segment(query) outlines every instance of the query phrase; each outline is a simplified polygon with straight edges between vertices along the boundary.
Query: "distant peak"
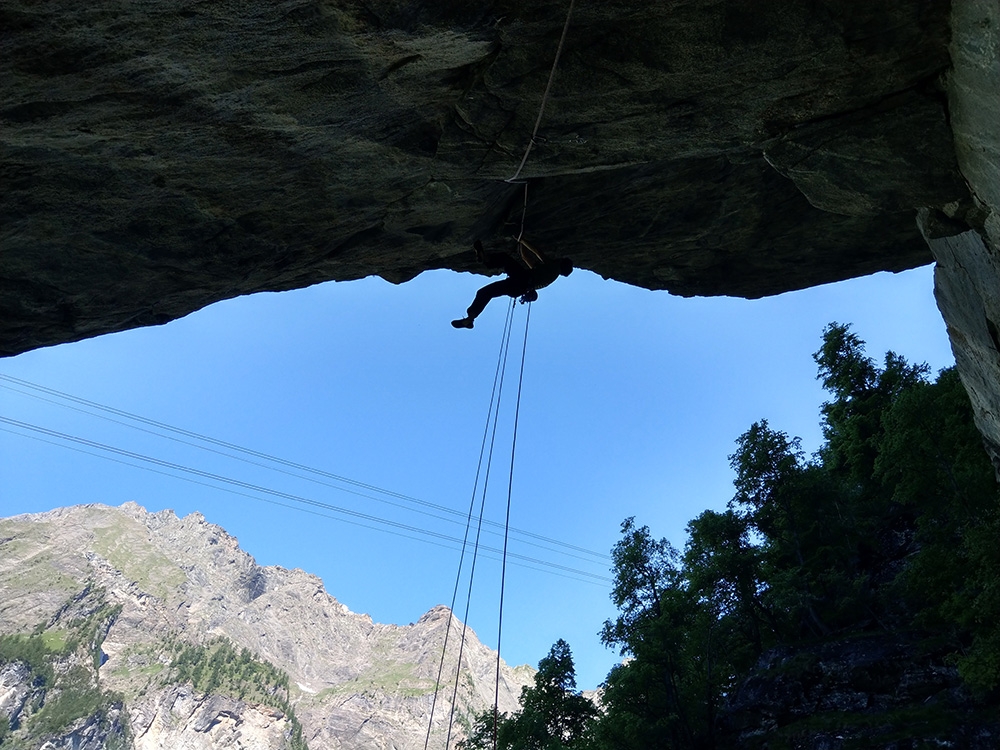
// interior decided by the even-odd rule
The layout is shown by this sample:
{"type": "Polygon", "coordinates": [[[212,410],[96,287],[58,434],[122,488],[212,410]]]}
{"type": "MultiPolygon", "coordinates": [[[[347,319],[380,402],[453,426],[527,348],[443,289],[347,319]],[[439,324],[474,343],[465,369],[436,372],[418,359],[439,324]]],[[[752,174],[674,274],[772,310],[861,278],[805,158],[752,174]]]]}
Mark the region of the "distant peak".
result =
{"type": "Polygon", "coordinates": [[[417,622],[420,623],[434,622],[453,614],[449,607],[443,604],[441,605],[436,605],[426,612],[417,622]]]}

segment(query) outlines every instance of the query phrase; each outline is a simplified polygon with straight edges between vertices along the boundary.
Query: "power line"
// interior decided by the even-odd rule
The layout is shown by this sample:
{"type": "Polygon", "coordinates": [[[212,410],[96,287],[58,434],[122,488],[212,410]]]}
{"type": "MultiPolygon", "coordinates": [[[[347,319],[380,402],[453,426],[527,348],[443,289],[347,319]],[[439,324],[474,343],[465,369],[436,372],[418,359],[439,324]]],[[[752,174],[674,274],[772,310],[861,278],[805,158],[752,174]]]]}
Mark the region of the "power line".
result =
{"type": "MultiPolygon", "coordinates": [[[[342,516],[374,523],[444,541],[458,543],[462,540],[442,533],[345,508],[303,496],[289,493],[226,476],[130,451],[29,423],[0,416],[0,422],[25,430],[155,466],[250,491],[329,511],[342,516]]],[[[612,579],[601,575],[525,555],[511,554],[515,558],[525,562],[603,582],[611,583],[612,579]]],[[[489,547],[482,548],[499,555],[501,550],[489,547]]]]}
{"type": "MultiPolygon", "coordinates": [[[[361,491],[343,487],[320,479],[284,470],[187,441],[102,415],[94,413],[35,394],[25,392],[0,383],[0,387],[13,392],[65,408],[148,434],[211,453],[240,461],[247,464],[307,481],[342,492],[426,516],[443,522],[463,526],[464,522],[455,518],[447,518],[427,511],[414,508],[361,491]]],[[[594,562],[593,559],[551,547],[545,544],[519,539],[520,543],[587,562],[594,562]]],[[[447,507],[427,502],[415,501],[459,517],[459,512],[447,507]]],[[[484,520],[485,524],[500,527],[498,522],[484,520]]],[[[487,531],[495,536],[503,536],[499,531],[487,531]]],[[[541,537],[524,531],[524,536],[541,537]]],[[[593,557],[599,553],[588,553],[593,557]]]]}
{"type": "MultiPolygon", "coordinates": [[[[406,508],[397,503],[359,491],[365,490],[462,518],[465,514],[447,506],[424,500],[314,467],[289,460],[99,403],[32,382],[0,373],[0,381],[5,381],[92,409],[155,428],[151,430],[45,398],[34,393],[28,393],[0,383],[2,388],[149,434],[259,467],[305,480],[343,492],[397,507],[406,508]],[[159,430],[213,445],[243,455],[235,455],[155,431],[159,430]],[[249,456],[312,475],[307,476],[253,461],[243,456],[249,456]],[[320,477],[349,485],[345,487],[315,478],[320,477]]],[[[609,555],[529,531],[511,527],[511,533],[547,544],[587,555],[601,561],[611,561],[609,555]]],[[[504,524],[484,519],[483,524],[502,530],[504,524]]],[[[557,550],[548,550],[583,560],[587,559],[570,553],[557,550]]],[[[405,509],[443,520],[439,516],[410,508],[405,509]]],[[[543,545],[535,544],[521,539],[522,543],[546,549],[543,545]]]]}
{"type": "MultiPolygon", "coordinates": [[[[422,538],[391,529],[374,526],[355,520],[335,516],[309,508],[254,495],[228,487],[215,485],[189,477],[164,471],[93,452],[77,447],[60,443],[34,435],[27,435],[0,426],[0,431],[26,439],[33,440],[114,463],[196,485],[280,507],[336,521],[454,551],[457,547],[430,539],[422,538]]],[[[519,567],[579,582],[603,587],[605,583],[587,578],[582,578],[526,563],[513,563],[519,567]]],[[[489,559],[496,561],[501,559],[493,554],[489,559]]]]}

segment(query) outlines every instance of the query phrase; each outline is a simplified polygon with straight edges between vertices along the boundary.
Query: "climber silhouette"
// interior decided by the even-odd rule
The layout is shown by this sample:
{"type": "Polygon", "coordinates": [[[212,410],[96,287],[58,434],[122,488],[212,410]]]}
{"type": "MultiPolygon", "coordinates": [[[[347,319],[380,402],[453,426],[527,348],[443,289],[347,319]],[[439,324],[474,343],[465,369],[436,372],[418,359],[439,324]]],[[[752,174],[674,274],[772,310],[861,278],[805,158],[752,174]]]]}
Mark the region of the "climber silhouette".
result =
{"type": "Polygon", "coordinates": [[[537,290],[549,285],[560,275],[567,276],[573,271],[573,265],[569,258],[554,259],[550,260],[525,240],[518,240],[520,258],[524,265],[505,253],[496,253],[486,254],[480,241],[476,240],[474,244],[477,259],[489,268],[502,268],[508,278],[484,286],[477,293],[474,300],[467,310],[467,317],[451,321],[455,328],[473,328],[475,318],[479,316],[492,299],[503,296],[515,298],[520,297],[522,302],[530,302],[537,299],[537,290]]]}

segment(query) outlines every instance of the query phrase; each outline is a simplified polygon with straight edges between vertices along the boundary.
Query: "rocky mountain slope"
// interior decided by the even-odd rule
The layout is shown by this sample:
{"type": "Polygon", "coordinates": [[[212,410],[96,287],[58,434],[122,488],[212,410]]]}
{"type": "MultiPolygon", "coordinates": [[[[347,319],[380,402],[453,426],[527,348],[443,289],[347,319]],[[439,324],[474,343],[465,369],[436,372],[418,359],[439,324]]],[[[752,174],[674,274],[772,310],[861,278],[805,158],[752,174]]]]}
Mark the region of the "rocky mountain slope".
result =
{"type": "MultiPolygon", "coordinates": [[[[0,709],[0,727],[13,747],[37,747],[48,739],[54,746],[161,748],[423,748],[446,624],[461,627],[446,607],[436,607],[410,626],[383,625],[348,610],[325,591],[319,579],[300,570],[258,566],[225,531],[196,513],[179,519],[170,510],[151,514],[132,502],[119,507],[81,506],[0,520],[0,635],[0,709]]],[[[495,655],[473,636],[464,649],[456,713],[460,723],[493,702],[495,655]]],[[[531,682],[532,669],[502,667],[500,710],[515,709],[521,686],[531,682]]],[[[432,746],[443,745],[451,694],[442,692],[436,702],[432,746]]],[[[453,628],[445,664],[446,674],[456,669],[458,642],[453,628]]]]}

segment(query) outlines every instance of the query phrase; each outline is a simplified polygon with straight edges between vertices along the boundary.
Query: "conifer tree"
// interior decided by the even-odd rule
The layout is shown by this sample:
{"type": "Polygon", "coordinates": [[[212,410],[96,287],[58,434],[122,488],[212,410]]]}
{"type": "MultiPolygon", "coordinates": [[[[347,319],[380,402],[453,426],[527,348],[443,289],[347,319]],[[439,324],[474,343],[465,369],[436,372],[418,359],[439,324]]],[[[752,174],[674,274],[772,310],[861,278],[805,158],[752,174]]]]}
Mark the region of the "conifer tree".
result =
{"type": "Polygon", "coordinates": [[[498,750],[583,750],[588,739],[591,726],[597,714],[594,704],[576,690],[575,668],[569,645],[561,638],[552,647],[548,655],[541,660],[532,686],[523,688],[520,698],[520,711],[510,717],[503,715],[497,717],[495,727],[493,711],[489,710],[479,715],[474,722],[472,734],[460,746],[466,750],[492,750],[494,733],[498,750]]]}

